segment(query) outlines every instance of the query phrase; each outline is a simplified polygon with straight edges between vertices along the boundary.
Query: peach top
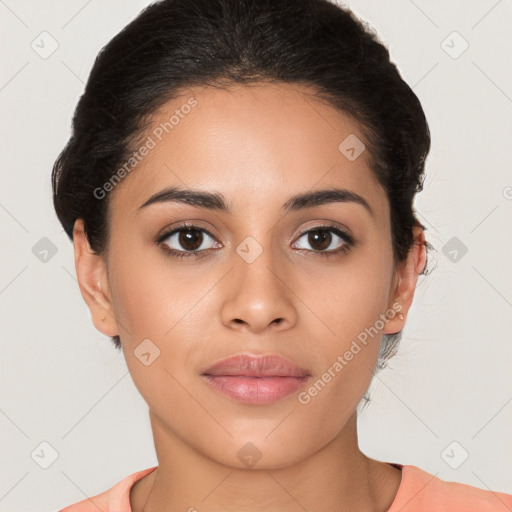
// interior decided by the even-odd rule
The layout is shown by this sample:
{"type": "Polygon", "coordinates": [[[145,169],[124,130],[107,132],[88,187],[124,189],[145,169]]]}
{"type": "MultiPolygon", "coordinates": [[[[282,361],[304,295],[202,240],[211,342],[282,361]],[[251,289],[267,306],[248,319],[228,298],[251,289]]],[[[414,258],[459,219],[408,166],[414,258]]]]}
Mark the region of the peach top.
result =
{"type": "MultiPolygon", "coordinates": [[[[478,488],[465,484],[444,481],[413,465],[404,465],[389,463],[402,471],[402,480],[394,500],[387,512],[512,512],[512,495],[478,488]]],[[[60,510],[60,512],[132,512],[129,499],[130,490],[134,483],[156,469],[155,466],[131,474],[106,491],[90,498],[85,499],[60,510]]]]}

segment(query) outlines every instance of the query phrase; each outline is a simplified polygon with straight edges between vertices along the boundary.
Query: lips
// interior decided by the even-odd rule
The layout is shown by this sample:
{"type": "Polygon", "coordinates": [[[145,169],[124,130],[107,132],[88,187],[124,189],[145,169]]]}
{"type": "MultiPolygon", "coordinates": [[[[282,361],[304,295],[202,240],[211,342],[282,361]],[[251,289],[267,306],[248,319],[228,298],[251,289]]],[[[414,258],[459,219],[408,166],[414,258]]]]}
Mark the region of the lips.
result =
{"type": "Polygon", "coordinates": [[[279,356],[272,355],[256,356],[241,354],[220,361],[205,370],[202,375],[221,375],[255,377],[266,377],[270,376],[277,377],[303,377],[309,375],[308,371],[279,356]]]}
{"type": "Polygon", "coordinates": [[[201,375],[213,389],[239,402],[250,404],[267,404],[272,403],[291,394],[303,385],[311,377],[309,371],[280,356],[272,355],[261,355],[257,356],[244,354],[240,354],[222,360],[207,368],[201,375]]]}

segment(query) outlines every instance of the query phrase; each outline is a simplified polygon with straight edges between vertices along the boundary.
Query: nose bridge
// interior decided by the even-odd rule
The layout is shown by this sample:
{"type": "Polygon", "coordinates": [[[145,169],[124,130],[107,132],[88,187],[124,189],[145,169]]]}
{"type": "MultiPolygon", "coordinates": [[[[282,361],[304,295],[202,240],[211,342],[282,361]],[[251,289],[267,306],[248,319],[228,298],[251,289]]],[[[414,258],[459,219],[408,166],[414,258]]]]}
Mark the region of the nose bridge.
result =
{"type": "Polygon", "coordinates": [[[249,236],[236,248],[237,256],[235,267],[235,272],[239,277],[241,284],[251,285],[254,291],[260,288],[265,291],[268,287],[275,288],[276,283],[273,281],[279,281],[276,277],[280,272],[278,269],[284,266],[277,261],[278,256],[271,246],[271,241],[267,238],[267,243],[261,244],[253,237],[249,236]]]}
{"type": "Polygon", "coordinates": [[[229,282],[229,289],[222,313],[225,324],[234,323],[238,324],[242,323],[252,330],[261,330],[273,323],[282,326],[289,326],[296,321],[296,313],[293,301],[293,296],[286,282],[286,258],[280,256],[273,246],[271,236],[259,237],[247,236],[235,249],[234,265],[229,282]]]}

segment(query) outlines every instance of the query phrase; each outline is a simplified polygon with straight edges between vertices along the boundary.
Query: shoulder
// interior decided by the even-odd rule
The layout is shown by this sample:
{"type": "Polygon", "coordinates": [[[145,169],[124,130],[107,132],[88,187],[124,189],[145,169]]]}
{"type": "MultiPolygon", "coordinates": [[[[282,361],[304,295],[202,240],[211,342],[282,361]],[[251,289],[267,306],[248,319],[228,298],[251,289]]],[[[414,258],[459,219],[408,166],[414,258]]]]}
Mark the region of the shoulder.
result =
{"type": "Polygon", "coordinates": [[[58,512],[98,512],[99,509],[103,512],[131,512],[130,500],[129,498],[130,490],[134,484],[148,474],[155,470],[158,466],[154,466],[131,474],[127,476],[106,491],[68,506],[59,510],[58,512]]]}
{"type": "Polygon", "coordinates": [[[504,493],[481,489],[470,485],[449,481],[445,481],[415,466],[409,465],[402,465],[402,480],[395,499],[388,512],[430,512],[434,510],[438,512],[495,512],[512,510],[512,495],[504,493]]]}

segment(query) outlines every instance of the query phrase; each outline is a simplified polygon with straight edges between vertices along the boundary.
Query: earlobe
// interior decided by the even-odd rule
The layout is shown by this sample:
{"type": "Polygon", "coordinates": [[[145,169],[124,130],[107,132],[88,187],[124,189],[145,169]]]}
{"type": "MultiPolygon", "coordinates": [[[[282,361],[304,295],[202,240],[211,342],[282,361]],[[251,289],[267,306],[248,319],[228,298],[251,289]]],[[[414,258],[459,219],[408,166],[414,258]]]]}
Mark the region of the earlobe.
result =
{"type": "Polygon", "coordinates": [[[118,335],[118,329],[113,310],[108,282],[108,277],[106,265],[103,257],[92,250],[86,235],[84,228],[84,223],[82,219],[77,219],[74,226],[73,233],[74,252],[77,277],[81,293],[90,311],[92,320],[97,330],[108,336],[113,336],[118,335]]]}
{"type": "Polygon", "coordinates": [[[383,331],[384,334],[394,334],[402,330],[413,299],[418,277],[423,271],[426,261],[426,246],[423,228],[414,225],[413,230],[414,243],[410,250],[406,259],[400,263],[397,269],[394,282],[394,288],[391,295],[390,304],[395,305],[392,309],[398,312],[386,325],[383,331]],[[396,304],[400,305],[398,308],[396,304]]]}

